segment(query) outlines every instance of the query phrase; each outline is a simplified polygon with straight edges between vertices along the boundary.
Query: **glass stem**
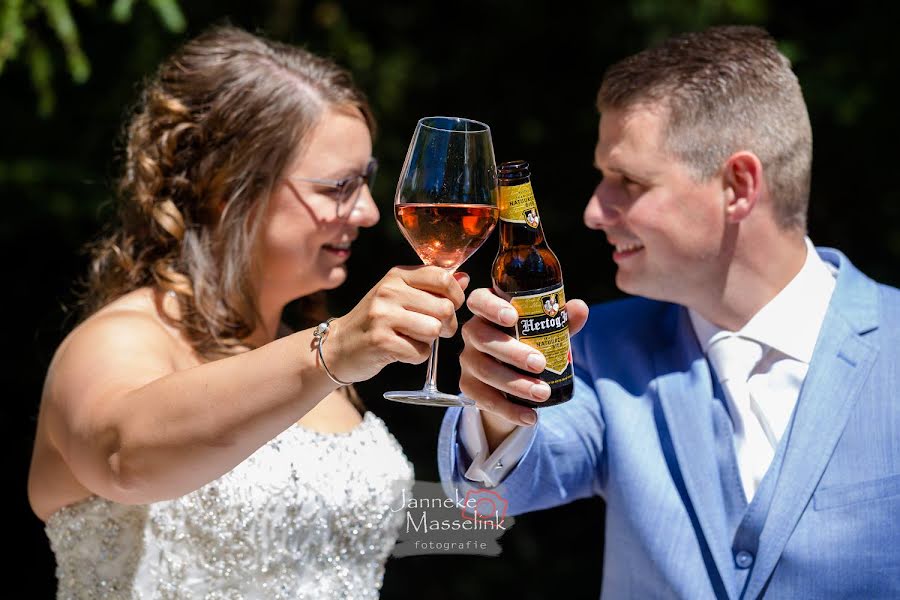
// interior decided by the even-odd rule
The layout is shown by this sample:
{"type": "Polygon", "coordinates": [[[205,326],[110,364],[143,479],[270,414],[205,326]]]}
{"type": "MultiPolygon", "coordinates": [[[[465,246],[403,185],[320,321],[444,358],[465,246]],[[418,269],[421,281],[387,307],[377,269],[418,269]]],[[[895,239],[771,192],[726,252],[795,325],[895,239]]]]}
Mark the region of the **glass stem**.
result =
{"type": "MultiPolygon", "coordinates": [[[[427,376],[423,391],[434,392],[439,393],[436,383],[438,356],[438,344],[440,339],[438,336],[432,344],[427,369],[427,376]]],[[[455,273],[459,265],[451,267],[444,267],[444,270],[451,274],[455,273]]]]}
{"type": "Polygon", "coordinates": [[[431,351],[428,362],[427,371],[427,378],[423,390],[431,392],[437,392],[436,378],[438,359],[438,343],[440,338],[438,338],[431,344],[431,351]]]}
{"type": "MultiPolygon", "coordinates": [[[[440,339],[439,337],[431,344],[431,351],[428,362],[427,371],[427,378],[423,390],[431,392],[439,392],[436,383],[438,356],[438,344],[440,339]]],[[[443,267],[448,273],[453,274],[457,270],[458,266],[451,267],[443,267]]]]}

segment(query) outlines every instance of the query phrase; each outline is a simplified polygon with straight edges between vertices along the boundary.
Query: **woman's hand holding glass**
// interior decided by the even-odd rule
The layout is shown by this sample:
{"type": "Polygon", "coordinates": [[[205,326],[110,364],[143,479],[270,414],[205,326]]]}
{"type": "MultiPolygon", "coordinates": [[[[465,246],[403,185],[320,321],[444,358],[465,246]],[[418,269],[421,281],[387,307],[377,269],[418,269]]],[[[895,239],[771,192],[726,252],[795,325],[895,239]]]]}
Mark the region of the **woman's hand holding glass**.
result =
{"type": "Polygon", "coordinates": [[[333,374],[344,382],[364,381],[376,375],[386,366],[395,362],[419,364],[428,360],[433,342],[439,337],[453,337],[458,327],[456,312],[465,302],[464,292],[469,282],[469,276],[463,273],[452,274],[442,268],[434,266],[393,267],[350,312],[331,323],[329,337],[323,348],[326,363],[333,374]]]}

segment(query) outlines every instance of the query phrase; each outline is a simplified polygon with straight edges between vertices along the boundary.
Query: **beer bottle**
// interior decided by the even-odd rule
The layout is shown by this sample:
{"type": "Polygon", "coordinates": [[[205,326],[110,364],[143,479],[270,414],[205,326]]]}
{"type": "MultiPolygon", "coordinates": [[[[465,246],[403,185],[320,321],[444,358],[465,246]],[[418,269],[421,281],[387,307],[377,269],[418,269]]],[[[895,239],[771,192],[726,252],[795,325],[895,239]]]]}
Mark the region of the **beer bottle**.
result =
{"type": "Polygon", "coordinates": [[[539,402],[506,394],[507,399],[515,403],[534,408],[559,404],[571,398],[574,386],[567,314],[561,267],[557,258],[546,242],[530,179],[529,163],[521,160],[501,163],[498,174],[500,245],[492,267],[492,276],[494,291],[513,305],[519,314],[518,323],[508,332],[522,342],[542,352],[546,359],[546,368],[538,377],[550,386],[551,394],[548,400],[539,402]]]}

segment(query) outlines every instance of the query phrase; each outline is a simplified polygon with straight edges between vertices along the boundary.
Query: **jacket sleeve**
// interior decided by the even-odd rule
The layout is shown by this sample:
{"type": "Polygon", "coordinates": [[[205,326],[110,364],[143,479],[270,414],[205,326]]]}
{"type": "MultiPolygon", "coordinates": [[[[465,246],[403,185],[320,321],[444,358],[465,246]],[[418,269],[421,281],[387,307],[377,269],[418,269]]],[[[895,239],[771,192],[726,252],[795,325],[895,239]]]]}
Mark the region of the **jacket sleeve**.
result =
{"type": "MultiPolygon", "coordinates": [[[[584,497],[601,494],[602,473],[605,425],[595,390],[583,378],[584,374],[576,367],[574,394],[571,400],[562,404],[537,410],[538,420],[531,443],[519,462],[494,489],[508,504],[506,514],[513,515],[562,505],[584,497]]],[[[470,460],[459,439],[459,424],[462,408],[449,408],[443,420],[438,445],[439,470],[445,492],[450,498],[457,494],[463,498],[468,493],[484,489],[482,483],[466,480],[465,474],[469,467],[470,460]]]]}

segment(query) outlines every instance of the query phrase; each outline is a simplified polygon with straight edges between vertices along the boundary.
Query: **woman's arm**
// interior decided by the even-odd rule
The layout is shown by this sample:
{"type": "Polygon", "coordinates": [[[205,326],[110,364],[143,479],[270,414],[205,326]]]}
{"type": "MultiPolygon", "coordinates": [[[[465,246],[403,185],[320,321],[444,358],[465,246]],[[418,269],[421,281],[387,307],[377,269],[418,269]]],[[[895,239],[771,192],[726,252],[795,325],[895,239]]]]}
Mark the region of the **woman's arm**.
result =
{"type": "MultiPolygon", "coordinates": [[[[172,341],[167,332],[150,316],[136,311],[115,311],[94,317],[75,331],[59,350],[47,376],[42,413],[51,441],[79,482],[95,494],[118,502],[136,504],[176,497],[195,490],[232,469],[269,440],[302,417],[336,387],[318,363],[311,330],[302,331],[242,354],[176,372],[172,359],[172,341]]],[[[462,288],[452,276],[433,266],[414,269],[392,269],[351,312],[335,321],[324,350],[328,366],[340,379],[354,381],[366,380],[394,361],[420,363],[427,359],[431,341],[440,335],[451,336],[456,329],[455,311],[464,301],[462,288]]]]}

